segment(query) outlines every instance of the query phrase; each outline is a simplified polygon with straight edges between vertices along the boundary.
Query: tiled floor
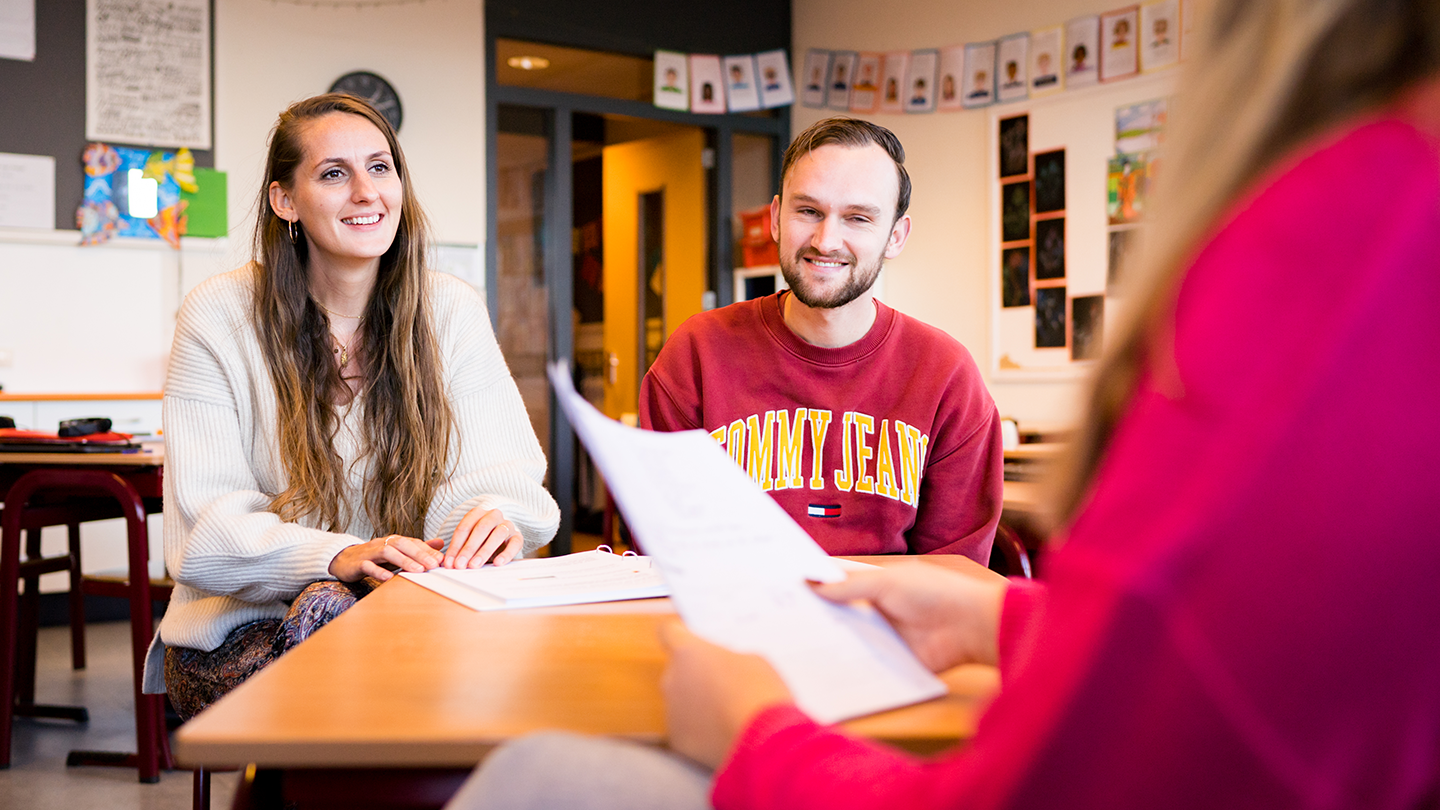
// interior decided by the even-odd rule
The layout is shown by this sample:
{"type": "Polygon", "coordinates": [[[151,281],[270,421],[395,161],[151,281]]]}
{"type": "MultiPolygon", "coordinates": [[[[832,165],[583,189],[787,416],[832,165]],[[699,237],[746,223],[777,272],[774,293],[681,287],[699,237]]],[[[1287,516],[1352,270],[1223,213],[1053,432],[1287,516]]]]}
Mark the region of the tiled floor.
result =
{"type": "MultiPolygon", "coordinates": [[[[12,762],[9,770],[0,770],[0,808],[19,810],[150,810],[190,808],[192,797],[191,771],[164,772],[158,784],[140,784],[135,769],[100,767],[66,768],[66,755],[71,749],[135,751],[135,739],[128,624],[120,621],[87,625],[87,669],[74,672],[70,667],[68,627],[43,628],[39,635],[37,701],[86,706],[91,716],[88,723],[17,718],[13,735],[12,762]]],[[[212,778],[212,808],[229,808],[239,773],[215,773],[212,778]]]]}

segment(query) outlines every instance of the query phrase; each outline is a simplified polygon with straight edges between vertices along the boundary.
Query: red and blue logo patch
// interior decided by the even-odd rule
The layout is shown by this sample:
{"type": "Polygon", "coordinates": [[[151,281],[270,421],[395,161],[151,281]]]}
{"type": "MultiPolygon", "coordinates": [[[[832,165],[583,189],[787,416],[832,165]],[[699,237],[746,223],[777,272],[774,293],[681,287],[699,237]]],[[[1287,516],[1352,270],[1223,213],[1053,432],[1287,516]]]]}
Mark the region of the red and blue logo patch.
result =
{"type": "Polygon", "coordinates": [[[841,504],[808,504],[808,516],[822,518],[836,518],[840,516],[841,512],[841,504]]]}

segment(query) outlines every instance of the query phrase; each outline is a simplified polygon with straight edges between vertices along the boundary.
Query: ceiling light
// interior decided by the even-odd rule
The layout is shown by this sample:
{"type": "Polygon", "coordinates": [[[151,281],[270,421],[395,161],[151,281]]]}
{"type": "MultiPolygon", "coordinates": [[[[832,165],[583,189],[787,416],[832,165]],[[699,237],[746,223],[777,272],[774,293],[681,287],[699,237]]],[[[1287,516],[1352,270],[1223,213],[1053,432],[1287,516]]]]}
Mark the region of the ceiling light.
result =
{"type": "Polygon", "coordinates": [[[546,58],[537,56],[512,56],[506,61],[510,67],[525,70],[539,70],[547,68],[550,64],[550,60],[546,58]]]}

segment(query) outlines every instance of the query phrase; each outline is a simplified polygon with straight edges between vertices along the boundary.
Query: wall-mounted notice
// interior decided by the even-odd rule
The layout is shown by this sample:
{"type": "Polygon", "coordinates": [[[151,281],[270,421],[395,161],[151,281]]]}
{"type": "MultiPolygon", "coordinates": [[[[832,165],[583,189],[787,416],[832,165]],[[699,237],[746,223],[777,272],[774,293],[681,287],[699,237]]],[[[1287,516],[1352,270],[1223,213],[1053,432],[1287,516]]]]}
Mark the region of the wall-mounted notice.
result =
{"type": "Polygon", "coordinates": [[[0,58],[33,61],[35,57],[36,43],[35,0],[0,0],[0,58]]]}
{"type": "Polygon", "coordinates": [[[55,205],[55,158],[46,156],[0,153],[0,226],[50,229],[54,227],[55,205]]]}
{"type": "Polygon", "coordinates": [[[209,0],[87,0],[86,139],[152,146],[211,148],[210,55],[209,0]]]}

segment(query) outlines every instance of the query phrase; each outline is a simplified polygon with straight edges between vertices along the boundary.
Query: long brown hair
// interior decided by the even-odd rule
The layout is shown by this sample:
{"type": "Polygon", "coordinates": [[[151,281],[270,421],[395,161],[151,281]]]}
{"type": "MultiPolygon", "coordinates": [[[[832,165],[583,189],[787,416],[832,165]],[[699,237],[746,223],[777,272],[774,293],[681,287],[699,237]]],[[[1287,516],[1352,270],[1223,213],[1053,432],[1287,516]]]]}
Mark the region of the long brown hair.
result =
{"type": "Polygon", "coordinates": [[[364,411],[361,459],[369,458],[371,473],[364,486],[364,509],[376,533],[422,537],[424,514],[447,469],[454,420],[442,380],[442,368],[428,300],[428,223],[416,199],[402,150],[388,121],[364,100],[335,92],[297,102],[282,112],[272,133],[260,195],[253,251],[256,280],[252,312],[278,400],[278,445],[288,478],[286,488],[272,499],[269,509],[288,522],[308,517],[330,531],[343,531],[353,516],[343,496],[346,471],[333,442],[341,421],[335,405],[351,396],[334,359],[329,318],[310,295],[307,245],[300,222],[292,241],[288,224],[271,207],[268,190],[272,181],[291,189],[297,167],[304,158],[304,133],[310,122],[331,114],[358,115],[383,132],[404,190],[395,240],[380,260],[377,279],[358,328],[357,358],[363,383],[357,398],[364,411]]]}
{"type": "Polygon", "coordinates": [[[1166,147],[1167,161],[1156,187],[1155,215],[1139,248],[1138,260],[1124,267],[1133,314],[1107,347],[1089,396],[1088,415],[1055,479],[1056,520],[1070,521],[1082,506],[1116,424],[1130,403],[1147,362],[1166,359],[1165,332],[1183,276],[1203,239],[1224,223],[1218,220],[1237,197],[1298,146],[1354,116],[1393,101],[1406,87],[1440,69],[1440,0],[1215,0],[1210,16],[1199,24],[1199,45],[1182,75],[1173,135],[1166,147]]]}

